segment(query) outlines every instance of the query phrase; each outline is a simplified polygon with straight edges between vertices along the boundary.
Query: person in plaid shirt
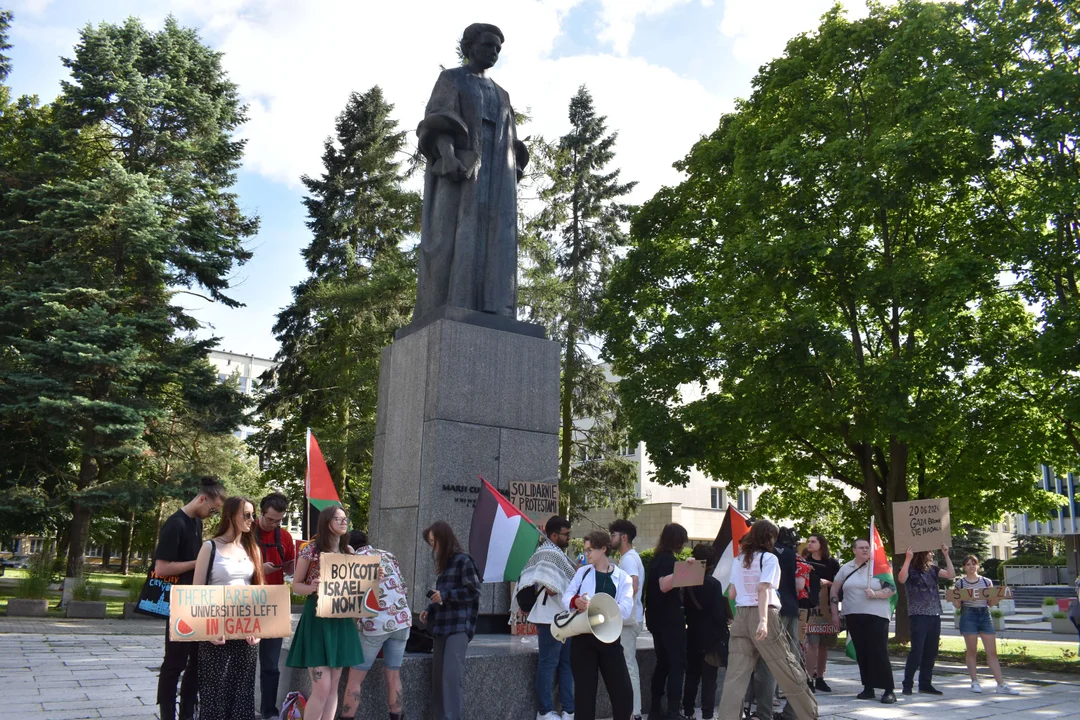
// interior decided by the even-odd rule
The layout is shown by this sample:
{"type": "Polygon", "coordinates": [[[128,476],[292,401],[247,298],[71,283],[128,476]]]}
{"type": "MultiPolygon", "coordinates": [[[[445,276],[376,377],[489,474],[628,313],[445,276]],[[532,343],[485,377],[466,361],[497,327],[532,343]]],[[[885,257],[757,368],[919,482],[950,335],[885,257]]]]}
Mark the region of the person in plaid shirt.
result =
{"type": "Polygon", "coordinates": [[[427,625],[434,638],[433,670],[432,675],[434,720],[460,720],[462,716],[465,657],[468,643],[474,635],[478,616],[481,581],[473,559],[464,552],[451,527],[445,521],[437,521],[423,531],[424,540],[432,547],[436,570],[438,574],[435,591],[431,593],[429,606],[420,614],[420,622],[427,625]]]}

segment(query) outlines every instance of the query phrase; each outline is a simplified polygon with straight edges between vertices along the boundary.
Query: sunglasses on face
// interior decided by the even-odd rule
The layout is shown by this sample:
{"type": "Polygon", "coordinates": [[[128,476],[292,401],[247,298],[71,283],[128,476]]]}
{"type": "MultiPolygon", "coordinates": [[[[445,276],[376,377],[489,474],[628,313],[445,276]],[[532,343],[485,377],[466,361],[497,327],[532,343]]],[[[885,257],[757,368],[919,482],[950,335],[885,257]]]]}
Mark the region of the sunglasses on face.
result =
{"type": "Polygon", "coordinates": [[[252,512],[245,512],[243,515],[243,519],[247,521],[252,521],[254,518],[254,513],[252,512]]]}

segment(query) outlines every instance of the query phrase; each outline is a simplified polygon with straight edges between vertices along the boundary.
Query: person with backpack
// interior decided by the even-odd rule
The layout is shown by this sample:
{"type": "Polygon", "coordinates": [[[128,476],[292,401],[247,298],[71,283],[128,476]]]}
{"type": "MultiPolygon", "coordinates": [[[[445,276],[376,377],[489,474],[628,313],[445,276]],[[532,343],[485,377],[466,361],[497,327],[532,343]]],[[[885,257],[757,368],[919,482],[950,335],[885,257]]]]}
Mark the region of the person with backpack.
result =
{"type": "Polygon", "coordinates": [[[828,651],[835,643],[839,628],[833,623],[829,605],[829,589],[840,568],[839,562],[831,555],[827,539],[822,534],[810,534],[803,556],[813,571],[810,579],[804,660],[808,678],[813,684],[815,692],[832,692],[831,688],[825,680],[826,667],[828,651]]]}
{"type": "MultiPolygon", "coordinates": [[[[816,720],[818,713],[817,700],[805,682],[805,672],[800,658],[795,655],[780,616],[781,600],[778,592],[781,582],[780,561],[773,552],[778,533],[777,526],[764,518],[755,522],[739,542],[739,554],[732,566],[728,591],[736,606],[735,618],[731,627],[729,656],[719,713],[722,720],[733,720],[741,716],[743,700],[752,675],[760,659],[764,659],[770,673],[780,685],[797,720],[816,720]]],[[[771,704],[771,694],[758,700],[771,704]]]]}
{"type": "Polygon", "coordinates": [[[649,720],[679,720],[680,709],[686,665],[686,625],[682,593],[674,585],[674,574],[677,556],[688,541],[688,533],[682,525],[670,522],[662,530],[647,572],[645,617],[648,628],[653,637],[656,661],[651,681],[651,692],[649,720]],[[665,693],[667,712],[663,710],[665,693]]]}
{"type": "MultiPolygon", "coordinates": [[[[598,676],[603,678],[612,705],[612,720],[631,720],[632,706],[632,689],[619,638],[610,643],[604,643],[591,633],[586,632],[574,637],[571,649],[571,664],[574,677],[576,697],[576,720],[595,720],[598,683],[598,676]]],[[[610,534],[601,529],[587,534],[584,540],[586,564],[577,570],[562,598],[563,604],[574,611],[587,612],[591,599],[598,594],[607,594],[616,601],[623,622],[629,618],[633,610],[633,587],[629,576],[607,558],[611,542],[610,534]]]]}
{"type": "Polygon", "coordinates": [[[316,536],[302,548],[297,559],[292,593],[307,597],[300,619],[295,631],[286,661],[287,667],[307,669],[311,683],[311,690],[304,713],[305,720],[333,720],[337,712],[339,682],[343,669],[363,663],[364,657],[356,622],[348,617],[322,618],[316,615],[317,599],[320,580],[320,559],[323,553],[350,554],[347,540],[348,528],[348,515],[339,504],[327,506],[318,514],[316,536]]]}
{"type": "Polygon", "coordinates": [[[562,720],[554,710],[554,682],[558,677],[562,718],[572,717],[575,709],[574,686],[570,660],[572,638],[563,643],[554,638],[550,631],[550,625],[556,614],[566,611],[561,599],[575,573],[575,567],[565,552],[570,540],[571,524],[565,518],[556,515],[549,519],[544,528],[545,537],[525,565],[518,581],[515,599],[520,609],[528,614],[528,621],[536,626],[539,651],[535,687],[538,708],[536,720],[562,720]]]}
{"type": "Polygon", "coordinates": [[[609,526],[613,545],[620,553],[619,567],[631,577],[634,591],[634,609],[630,617],[624,621],[621,642],[633,692],[633,720],[641,720],[640,674],[637,659],[637,639],[641,631],[644,616],[643,611],[642,598],[645,582],[645,569],[640,556],[633,546],[636,535],[636,526],[627,519],[618,519],[609,526]]]}
{"type": "Polygon", "coordinates": [[[938,651],[941,626],[941,606],[938,584],[939,579],[951,579],[955,577],[955,571],[947,547],[944,543],[941,548],[948,568],[942,569],[932,563],[934,552],[926,551],[915,553],[909,547],[905,554],[905,560],[897,576],[897,581],[906,585],[911,640],[909,653],[906,661],[902,693],[907,696],[912,694],[916,669],[919,671],[919,694],[939,695],[944,694],[932,686],[932,674],[938,651]]]}
{"type": "Polygon", "coordinates": [[[692,557],[705,565],[706,570],[703,585],[684,588],[684,604],[687,623],[687,667],[683,695],[683,713],[686,718],[695,718],[695,705],[699,684],[701,688],[701,700],[702,720],[711,720],[715,711],[718,668],[727,664],[729,637],[728,622],[733,619],[728,600],[724,595],[721,582],[712,575],[717,560],[715,550],[709,544],[697,544],[692,551],[692,557]]]}
{"type": "MultiPolygon", "coordinates": [[[[227,640],[223,638],[198,643],[199,660],[198,671],[200,705],[199,720],[255,720],[255,673],[260,639],[250,636],[243,639],[227,640]]],[[[253,503],[244,497],[229,497],[222,507],[222,518],[215,536],[203,544],[196,561],[193,585],[264,585],[263,558],[253,528],[255,519],[253,503]]]]}
{"type": "Polygon", "coordinates": [[[401,672],[405,650],[410,634],[412,619],[407,597],[407,587],[394,554],[371,546],[367,534],[360,529],[349,533],[349,543],[354,555],[379,558],[379,584],[377,590],[379,610],[374,616],[359,618],[357,622],[364,659],[361,664],[352,666],[349,671],[340,720],[353,720],[359,709],[360,690],[367,673],[381,653],[384,665],[390,720],[402,720],[404,711],[401,672]]]}
{"type": "MultiPolygon", "coordinates": [[[[286,575],[292,575],[296,557],[295,543],[290,533],[282,525],[288,506],[288,500],[283,494],[275,492],[267,495],[260,501],[260,515],[256,526],[258,543],[262,550],[264,575],[266,585],[284,585],[286,575]]],[[[281,650],[284,638],[264,638],[259,644],[260,702],[260,713],[265,720],[278,720],[279,712],[276,704],[280,673],[279,669],[281,650]]]]}

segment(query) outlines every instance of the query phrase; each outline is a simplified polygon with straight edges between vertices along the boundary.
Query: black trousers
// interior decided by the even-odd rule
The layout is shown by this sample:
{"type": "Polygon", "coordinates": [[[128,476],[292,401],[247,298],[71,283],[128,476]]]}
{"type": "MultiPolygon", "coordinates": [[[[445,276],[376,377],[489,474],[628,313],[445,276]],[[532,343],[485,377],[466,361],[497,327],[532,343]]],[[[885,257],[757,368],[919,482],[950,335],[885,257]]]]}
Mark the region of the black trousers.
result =
{"type": "Polygon", "coordinates": [[[164,659],[160,669],[157,696],[161,720],[176,720],[176,705],[177,685],[180,683],[180,720],[190,720],[194,715],[198,694],[198,642],[172,642],[168,636],[168,628],[166,628],[164,659]],[[179,682],[183,672],[183,681],[179,682]]]}
{"type": "Polygon", "coordinates": [[[716,699],[718,668],[704,661],[705,650],[700,647],[694,636],[688,634],[687,664],[683,697],[683,714],[688,717],[694,717],[696,700],[699,682],[701,686],[701,699],[702,717],[706,720],[712,718],[717,704],[716,699]]]}
{"type": "Polygon", "coordinates": [[[941,616],[915,615],[909,617],[911,640],[910,650],[906,663],[903,684],[905,688],[913,687],[916,670],[919,670],[919,688],[931,687],[934,665],[938,654],[941,624],[941,616]]]}
{"type": "Polygon", "coordinates": [[[660,626],[655,630],[651,628],[656,656],[656,663],[651,682],[651,712],[663,712],[662,697],[667,694],[667,714],[672,717],[677,717],[679,713],[683,682],[686,669],[686,660],[687,636],[685,626],[679,625],[660,626]]]}
{"type": "Polygon", "coordinates": [[[630,720],[633,712],[633,691],[620,640],[608,644],[603,643],[590,633],[574,636],[570,646],[570,661],[574,684],[575,708],[574,720],[595,720],[598,676],[602,676],[611,701],[613,720],[630,720]]]}
{"type": "Polygon", "coordinates": [[[846,616],[847,630],[853,642],[863,688],[890,690],[895,689],[887,643],[888,637],[889,620],[875,615],[865,614],[851,614],[846,616]]]}

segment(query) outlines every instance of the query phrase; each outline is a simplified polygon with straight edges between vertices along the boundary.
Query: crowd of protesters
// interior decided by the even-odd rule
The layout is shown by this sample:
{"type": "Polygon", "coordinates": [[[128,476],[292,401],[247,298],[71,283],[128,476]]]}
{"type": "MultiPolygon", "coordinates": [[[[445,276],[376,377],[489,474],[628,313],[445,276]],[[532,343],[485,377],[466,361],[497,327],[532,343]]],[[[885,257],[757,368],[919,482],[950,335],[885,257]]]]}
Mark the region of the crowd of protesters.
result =
{"type": "MultiPolygon", "coordinates": [[[[773,719],[777,684],[787,703],[778,716],[787,720],[817,718],[816,693],[833,691],[826,681],[826,654],[845,630],[857,661],[862,690],[856,698],[895,703],[894,680],[887,642],[896,586],[889,575],[873,574],[871,540],[859,537],[852,546],[853,559],[841,565],[823,534],[812,534],[800,551],[796,533],[761,519],[752,523],[727,562],[728,576],[716,570],[721,559],[712,543],[695,545],[688,561],[705,566],[703,584],[676,587],[677,564],[689,541],[686,529],[675,523],[664,526],[647,568],[634,546],[637,528],[624,518],[584,535],[584,557],[568,556],[573,527],[567,519],[554,515],[541,528],[542,540],[522,571],[518,589],[531,594],[526,618],[536,626],[539,651],[535,687],[538,720],[594,720],[600,681],[610,697],[613,720],[640,720],[643,711],[637,642],[644,625],[651,633],[656,659],[649,685],[648,720],[693,719],[700,697],[701,717],[773,719]],[[586,632],[561,641],[550,631],[557,617],[568,611],[585,612],[598,594],[609,595],[619,609],[622,633],[607,643],[586,632]],[[721,689],[717,677],[726,666],[721,689]]],[[[229,497],[217,478],[202,478],[198,494],[164,522],[154,557],[155,574],[176,577],[178,584],[215,585],[283,584],[292,576],[292,593],[307,598],[287,654],[286,666],[306,670],[311,684],[303,716],[309,720],[351,720],[358,714],[362,685],[377,656],[382,658],[390,720],[403,719],[406,693],[400,671],[415,621],[433,646],[431,697],[435,720],[459,720],[463,715],[467,647],[476,632],[482,583],[475,564],[448,523],[438,520],[420,534],[431,550],[435,572],[425,609],[414,618],[405,579],[394,555],[372,546],[365,531],[350,531],[347,511],[335,504],[319,513],[315,536],[300,549],[282,523],[289,507],[286,497],[274,492],[261,500],[258,514],[249,498],[229,497]],[[366,618],[320,618],[315,614],[322,552],[378,557],[379,614],[366,618]],[[222,515],[212,538],[203,542],[203,520],[222,515]],[[348,674],[340,716],[338,688],[343,674],[348,674]]],[[[282,638],[252,638],[180,643],[167,638],[159,677],[158,700],[162,720],[201,718],[255,719],[276,720],[282,638]],[[254,697],[257,665],[262,693],[254,697]]],[[[941,629],[940,583],[952,581],[959,590],[989,588],[994,582],[979,574],[979,558],[967,556],[958,577],[944,545],[942,568],[930,552],[908,552],[895,580],[906,588],[911,644],[901,684],[903,694],[942,695],[932,682],[941,629]]],[[[983,692],[976,673],[976,650],[981,638],[998,694],[1017,695],[1002,677],[989,610],[1000,598],[956,599],[973,693],[983,692]]]]}

